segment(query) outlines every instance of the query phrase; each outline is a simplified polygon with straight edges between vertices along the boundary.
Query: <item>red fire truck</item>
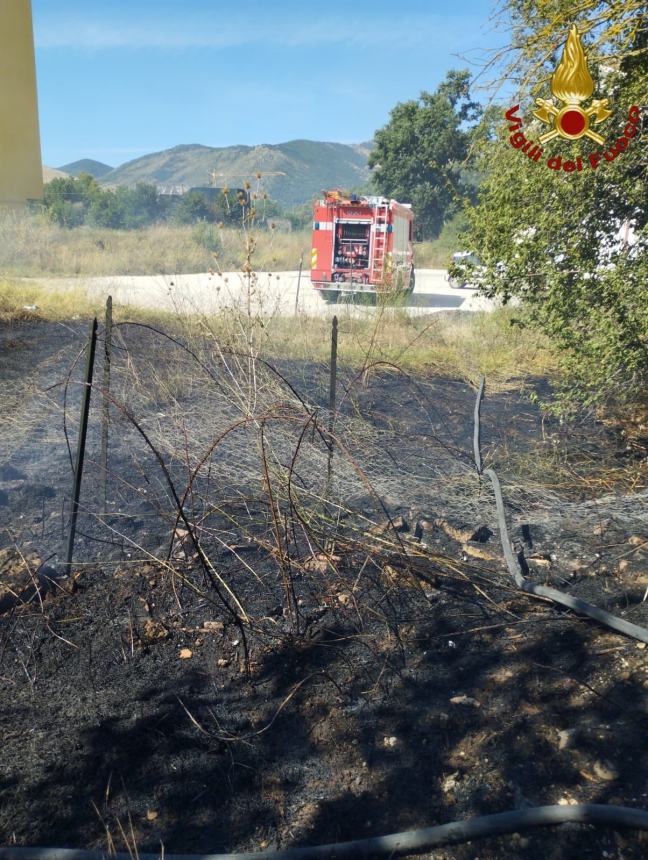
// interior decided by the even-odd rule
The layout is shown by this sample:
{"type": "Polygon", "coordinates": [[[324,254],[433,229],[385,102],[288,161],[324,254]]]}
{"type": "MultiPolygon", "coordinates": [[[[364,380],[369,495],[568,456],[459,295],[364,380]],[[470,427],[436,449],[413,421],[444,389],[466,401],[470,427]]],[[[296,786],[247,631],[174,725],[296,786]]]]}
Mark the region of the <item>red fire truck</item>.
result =
{"type": "Polygon", "coordinates": [[[311,282],[327,302],[336,303],[340,294],[367,294],[375,300],[376,295],[414,291],[413,246],[413,215],[411,206],[381,197],[361,197],[334,190],[323,193],[324,197],[315,202],[314,207],[311,272],[311,282]]]}

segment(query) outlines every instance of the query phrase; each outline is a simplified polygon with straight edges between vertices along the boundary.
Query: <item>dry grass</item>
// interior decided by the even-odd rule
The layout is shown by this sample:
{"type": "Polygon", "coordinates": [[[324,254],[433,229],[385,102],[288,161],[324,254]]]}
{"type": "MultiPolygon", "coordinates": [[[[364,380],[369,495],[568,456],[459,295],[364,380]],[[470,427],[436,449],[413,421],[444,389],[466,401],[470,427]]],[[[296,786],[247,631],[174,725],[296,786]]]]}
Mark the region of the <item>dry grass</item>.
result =
{"type": "MultiPolygon", "coordinates": [[[[242,236],[240,230],[207,224],[190,225],[160,224],[145,229],[129,231],[87,227],[68,229],[49,222],[45,216],[11,212],[0,214],[0,271],[7,277],[134,275],[172,274],[204,272],[212,268],[231,270],[240,268],[242,257],[242,236]]],[[[255,267],[262,271],[295,271],[298,267],[301,254],[307,259],[311,244],[310,230],[283,232],[279,230],[255,229],[256,243],[254,258],[255,267]]],[[[450,222],[437,240],[415,244],[415,265],[419,268],[446,268],[453,253],[461,247],[458,222],[450,222]]]]}
{"type": "MultiPolygon", "coordinates": [[[[512,312],[505,308],[491,313],[439,314],[411,317],[404,312],[387,312],[360,319],[340,315],[339,360],[350,366],[361,367],[370,362],[384,362],[411,372],[425,372],[464,379],[476,383],[482,374],[487,376],[492,389],[518,386],[525,377],[552,376],[557,372],[557,364],[547,339],[538,334],[511,326],[512,312]]],[[[327,362],[330,348],[330,319],[303,317],[298,327],[291,318],[278,318],[265,322],[261,350],[269,356],[327,362]]]]}
{"type": "MultiPolygon", "coordinates": [[[[501,309],[492,313],[450,314],[410,317],[404,311],[388,309],[360,318],[350,317],[340,307],[339,361],[349,366],[359,368],[373,362],[385,362],[413,372],[429,372],[476,382],[483,373],[491,385],[501,388],[519,384],[525,377],[554,375],[558,367],[547,339],[536,333],[511,326],[512,311],[501,309]]],[[[229,311],[210,317],[185,316],[115,305],[115,320],[144,322],[175,331],[187,340],[212,336],[224,345],[246,348],[250,323],[254,330],[255,349],[266,358],[328,362],[330,346],[330,319],[301,316],[297,325],[294,317],[273,317],[249,321],[246,317],[237,318],[229,311]]],[[[102,305],[89,299],[84,291],[71,289],[59,291],[36,284],[5,280],[0,282],[0,321],[36,319],[57,321],[102,316],[102,305]]]]}
{"type": "MultiPolygon", "coordinates": [[[[165,274],[203,272],[211,268],[231,269],[240,267],[242,242],[240,230],[203,224],[188,226],[161,224],[140,230],[128,231],[86,227],[68,229],[49,222],[44,216],[19,213],[3,213],[0,217],[0,270],[7,277],[134,275],[165,274]]],[[[260,229],[255,231],[256,241],[255,264],[262,270],[297,270],[301,253],[310,249],[310,234],[306,232],[290,233],[260,229]]]]}
{"type": "Polygon", "coordinates": [[[81,317],[89,317],[100,311],[99,306],[95,307],[87,298],[85,291],[80,289],[71,289],[63,291],[53,291],[45,289],[36,283],[27,283],[5,279],[0,281],[0,322],[5,322],[36,319],[54,321],[69,320],[81,317]]]}

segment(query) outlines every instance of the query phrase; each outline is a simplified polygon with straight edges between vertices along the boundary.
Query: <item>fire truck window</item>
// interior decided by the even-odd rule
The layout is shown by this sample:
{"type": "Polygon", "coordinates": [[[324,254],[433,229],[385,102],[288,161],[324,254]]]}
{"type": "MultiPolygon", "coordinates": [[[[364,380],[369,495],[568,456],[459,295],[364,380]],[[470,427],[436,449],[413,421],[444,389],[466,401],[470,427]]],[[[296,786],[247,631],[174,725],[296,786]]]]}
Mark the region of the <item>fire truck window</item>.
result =
{"type": "Polygon", "coordinates": [[[348,223],[341,225],[343,231],[342,238],[350,240],[366,240],[368,236],[369,225],[365,224],[353,224],[348,223]]]}

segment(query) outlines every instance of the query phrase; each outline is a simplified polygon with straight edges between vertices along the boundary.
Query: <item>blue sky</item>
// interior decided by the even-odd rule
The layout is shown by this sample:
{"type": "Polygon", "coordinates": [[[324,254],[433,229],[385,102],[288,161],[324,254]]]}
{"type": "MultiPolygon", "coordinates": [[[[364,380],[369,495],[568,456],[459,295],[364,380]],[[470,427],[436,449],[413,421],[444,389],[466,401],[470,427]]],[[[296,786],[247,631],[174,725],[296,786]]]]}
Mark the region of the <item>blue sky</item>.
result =
{"type": "Polygon", "coordinates": [[[449,69],[467,66],[457,54],[471,54],[501,44],[504,38],[489,22],[492,0],[461,0],[439,3],[428,0],[332,0],[325,4],[280,0],[225,2],[210,0],[33,0],[43,161],[53,167],[87,156],[113,165],[181,143],[200,143],[212,146],[269,143],[304,138],[352,143],[370,139],[396,102],[417,96],[421,89],[434,89],[449,69]]]}

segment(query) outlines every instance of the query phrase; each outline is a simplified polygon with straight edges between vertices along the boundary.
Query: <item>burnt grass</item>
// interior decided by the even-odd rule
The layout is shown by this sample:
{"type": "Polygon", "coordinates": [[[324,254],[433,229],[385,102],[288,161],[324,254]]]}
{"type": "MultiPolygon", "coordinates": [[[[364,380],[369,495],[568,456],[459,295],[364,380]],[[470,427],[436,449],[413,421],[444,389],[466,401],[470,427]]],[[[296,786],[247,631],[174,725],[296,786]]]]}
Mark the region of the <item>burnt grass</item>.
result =
{"type": "MultiPolygon", "coordinates": [[[[118,414],[111,430],[111,469],[123,477],[109,486],[113,507],[102,525],[90,516],[81,516],[73,577],[57,578],[73,477],[62,428],[61,385],[88,329],[74,320],[68,326],[28,323],[0,327],[1,384],[25,398],[50,390],[59,407],[33,415],[0,462],[0,741],[0,844],[152,851],[203,853],[319,844],[378,835],[528,806],[565,802],[593,802],[648,807],[646,732],[648,724],[646,651],[618,634],[516,592],[500,559],[467,558],[461,544],[441,528],[424,530],[425,552],[411,554],[415,521],[436,516],[433,485],[428,509],[412,504],[405,489],[382,501],[399,532],[386,526],[382,508],[371,513],[386,538],[369,552],[349,529],[353,515],[338,523],[331,565],[297,538],[293,550],[310,561],[294,568],[289,598],[272,540],[273,524],[262,495],[240,502],[225,483],[212,527],[230,541],[210,546],[210,556],[253,620],[242,628],[225,609],[186,538],[173,540],[173,522],[158,516],[155,504],[124,488],[148,481],[149,497],[162,483],[146,450],[133,457],[136,434],[118,414]],[[26,566],[41,580],[36,593],[26,566]]],[[[612,522],[577,545],[548,530],[531,531],[535,550],[547,558],[537,576],[645,626],[648,558],[637,535],[612,522]]],[[[413,444],[425,438],[470,463],[474,390],[462,381],[422,376],[406,389],[397,373],[375,373],[366,387],[352,387],[354,374],[341,368],[341,386],[353,391],[340,406],[382,432],[399,423],[413,444]]],[[[532,454],[543,431],[569,457],[618,461],[641,456],[613,431],[590,420],[566,428],[542,417],[525,392],[489,394],[482,409],[484,450],[532,454]]],[[[565,825],[435,850],[429,857],[457,860],[503,858],[641,858],[648,852],[647,835],[588,826],[565,825]]],[[[326,405],[328,379],[324,367],[281,362],[281,373],[316,405],[326,405]]],[[[90,510],[101,490],[97,460],[99,403],[94,403],[82,511],[90,510]]],[[[79,388],[68,391],[68,430],[75,441],[79,388]]],[[[147,335],[134,330],[124,336],[135,357],[147,335]]],[[[406,441],[392,451],[407,472],[406,441]]],[[[200,402],[196,391],[186,395],[187,411],[200,402]]],[[[497,534],[484,545],[497,554],[497,534]]],[[[20,433],[12,419],[1,432],[20,433]]],[[[357,496],[359,510],[373,502],[357,496]]],[[[19,423],[21,406],[10,406],[19,423]]]]}

